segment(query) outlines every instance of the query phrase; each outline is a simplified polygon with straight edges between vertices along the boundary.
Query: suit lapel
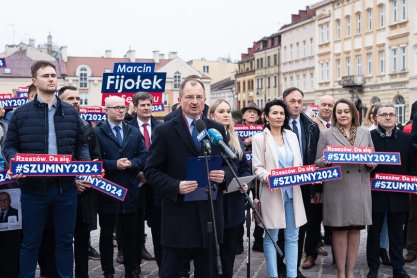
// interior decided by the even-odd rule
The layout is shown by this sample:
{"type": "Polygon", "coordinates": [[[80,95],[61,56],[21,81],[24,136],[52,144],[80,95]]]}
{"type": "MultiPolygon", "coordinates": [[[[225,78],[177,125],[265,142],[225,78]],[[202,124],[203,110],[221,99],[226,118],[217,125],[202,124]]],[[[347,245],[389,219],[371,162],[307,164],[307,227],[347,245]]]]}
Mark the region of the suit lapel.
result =
{"type": "Polygon", "coordinates": [[[117,140],[111,128],[109,123],[107,121],[103,123],[102,128],[103,129],[105,134],[109,137],[117,144],[120,146],[120,145],[117,140]]]}
{"type": "Polygon", "coordinates": [[[123,128],[123,138],[122,149],[126,148],[127,145],[131,136],[131,129],[130,125],[123,123],[122,122],[123,128]]]}
{"type": "Polygon", "coordinates": [[[270,157],[271,157],[275,166],[275,169],[279,169],[277,161],[278,159],[276,151],[275,142],[273,137],[269,129],[265,129],[265,135],[266,143],[266,148],[265,158],[270,157]],[[269,147],[269,152],[268,150],[269,147]]]}
{"type": "Polygon", "coordinates": [[[183,141],[189,150],[196,155],[199,155],[195,148],[189,129],[185,120],[183,117],[182,113],[181,113],[174,119],[175,123],[175,128],[179,136],[183,141]]]}
{"type": "Polygon", "coordinates": [[[337,127],[331,127],[332,131],[332,133],[336,139],[337,140],[344,146],[350,146],[350,144],[347,140],[338,129],[337,127]]]}

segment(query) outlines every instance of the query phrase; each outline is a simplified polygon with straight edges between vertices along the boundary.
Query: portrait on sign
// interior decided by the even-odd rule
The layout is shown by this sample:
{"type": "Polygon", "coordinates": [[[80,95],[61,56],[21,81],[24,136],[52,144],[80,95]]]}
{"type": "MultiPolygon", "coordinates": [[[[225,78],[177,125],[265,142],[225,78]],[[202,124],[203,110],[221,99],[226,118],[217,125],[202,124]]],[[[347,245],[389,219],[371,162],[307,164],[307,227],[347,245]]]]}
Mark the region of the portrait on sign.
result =
{"type": "Polygon", "coordinates": [[[5,231],[17,230],[22,228],[22,223],[21,208],[20,197],[21,193],[20,189],[5,189],[0,191],[0,232],[5,231]]]}

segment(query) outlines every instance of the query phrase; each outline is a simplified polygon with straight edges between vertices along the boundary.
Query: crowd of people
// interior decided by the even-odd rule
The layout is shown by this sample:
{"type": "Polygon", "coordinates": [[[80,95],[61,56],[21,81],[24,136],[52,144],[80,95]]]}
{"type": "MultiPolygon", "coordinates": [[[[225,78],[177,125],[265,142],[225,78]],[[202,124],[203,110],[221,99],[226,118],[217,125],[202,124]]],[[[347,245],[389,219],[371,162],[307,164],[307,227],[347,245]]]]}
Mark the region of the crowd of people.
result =
{"type": "MultiPolygon", "coordinates": [[[[304,277],[301,270],[314,267],[318,255],[328,255],[322,248],[322,226],[325,231],[324,240],[330,245],[339,278],[352,278],[360,243],[360,231],[367,229],[366,255],[370,278],[378,277],[380,262],[392,265],[393,278],[408,277],[403,264],[416,260],[417,251],[417,195],[397,192],[371,191],[370,178],[379,173],[417,176],[417,102],[413,104],[410,121],[403,129],[398,126],[395,106],[391,103],[371,105],[363,125],[355,105],[350,100],[324,95],[319,98],[317,115],[305,113],[304,94],[299,88],[286,88],[281,98],[270,101],[260,110],[253,102],[242,109],[241,123],[248,125],[264,124],[263,130],[252,137],[238,138],[234,125],[240,120],[232,118],[232,106],[223,98],[207,106],[204,85],[196,75],[184,79],[179,89],[178,106],[162,122],[152,117],[152,96],[141,91],[135,95],[129,110],[123,98],[116,96],[106,97],[104,109],[108,119],[95,125],[79,118],[80,98],[76,87],[68,86],[60,88],[57,95],[57,78],[54,64],[40,60],[31,67],[32,79],[28,103],[6,114],[1,110],[0,136],[5,169],[17,153],[71,155],[74,160],[99,160],[103,162],[104,178],[128,189],[125,199],[121,201],[94,190],[89,182],[63,176],[28,177],[8,171],[17,181],[6,186],[21,189],[22,231],[0,231],[0,246],[9,252],[0,252],[0,277],[34,277],[38,263],[43,277],[88,277],[88,261],[91,256],[100,259],[104,278],[114,277],[114,247],[117,246],[117,263],[124,263],[125,277],[140,277],[142,260],[156,260],[160,278],[190,277],[190,261],[194,264],[194,277],[233,277],[235,255],[243,252],[246,192],[260,203],[262,225],[255,225],[252,250],[264,253],[268,277],[304,277]],[[205,147],[199,138],[198,121],[203,121],[206,129],[216,129],[237,159],[231,161],[231,168],[223,160],[221,168],[209,170],[207,179],[213,184],[212,204],[198,181],[189,179],[189,159],[204,155],[205,147]],[[313,164],[320,168],[340,165],[343,180],[271,189],[268,183],[271,170],[313,164]],[[324,159],[323,152],[327,146],[371,147],[377,152],[399,152],[402,165],[330,163],[324,159]],[[240,177],[255,175],[255,180],[232,192],[228,187],[234,177],[231,169],[240,177]],[[100,226],[99,253],[91,255],[90,232],[100,226]],[[145,223],[151,228],[154,257],[145,249],[145,223]],[[200,190],[205,193],[199,198],[187,198],[200,190]],[[283,252],[283,257],[277,254],[277,245],[283,252]],[[248,161],[247,152],[252,152],[252,161],[248,161]],[[404,247],[409,252],[403,257],[404,247]]],[[[0,193],[1,223],[13,212],[8,194],[0,193]]],[[[211,155],[220,155],[224,149],[211,143],[211,155]]]]}

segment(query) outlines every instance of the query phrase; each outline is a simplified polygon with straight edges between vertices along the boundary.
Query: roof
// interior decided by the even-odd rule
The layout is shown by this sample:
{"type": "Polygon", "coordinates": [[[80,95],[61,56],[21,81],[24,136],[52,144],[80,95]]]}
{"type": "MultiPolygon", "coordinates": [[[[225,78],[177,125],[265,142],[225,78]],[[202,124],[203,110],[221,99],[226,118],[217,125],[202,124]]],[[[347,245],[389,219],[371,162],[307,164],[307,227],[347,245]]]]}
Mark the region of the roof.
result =
{"type": "MultiPolygon", "coordinates": [[[[116,58],[94,57],[79,57],[69,56],[66,64],[67,74],[69,76],[76,76],[76,70],[80,65],[84,65],[88,66],[91,70],[91,76],[101,77],[107,68],[113,71],[114,63],[120,63],[122,62],[126,63],[130,62],[130,58],[116,58]]],[[[155,64],[155,71],[167,64],[172,59],[160,59],[160,62],[155,64]]],[[[147,59],[139,58],[134,60],[135,62],[142,63],[154,63],[154,59],[147,59]]]]}
{"type": "MultiPolygon", "coordinates": [[[[28,56],[25,50],[19,50],[6,57],[6,62],[7,68],[11,70],[11,73],[7,74],[8,73],[4,74],[5,68],[0,68],[0,77],[10,77],[17,78],[15,77],[26,78],[31,78],[31,67],[37,60],[31,59],[35,57],[28,56]]],[[[63,61],[61,60],[56,60],[54,61],[48,61],[56,66],[57,77],[62,77],[66,73],[63,61]]]]}
{"type": "Polygon", "coordinates": [[[235,81],[236,80],[233,80],[229,77],[215,83],[211,85],[211,89],[210,90],[211,92],[221,90],[230,88],[234,87],[235,81]]]}

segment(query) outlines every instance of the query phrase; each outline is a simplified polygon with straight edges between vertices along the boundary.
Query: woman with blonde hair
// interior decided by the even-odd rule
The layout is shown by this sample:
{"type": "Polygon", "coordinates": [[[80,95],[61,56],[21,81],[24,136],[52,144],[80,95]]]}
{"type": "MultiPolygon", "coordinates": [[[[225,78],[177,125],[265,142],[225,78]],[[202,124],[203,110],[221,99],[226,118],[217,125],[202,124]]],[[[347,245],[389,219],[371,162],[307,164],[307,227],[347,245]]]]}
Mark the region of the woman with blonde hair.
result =
{"type": "MultiPolygon", "coordinates": [[[[243,192],[237,191],[228,193],[226,188],[223,203],[224,219],[224,226],[223,243],[220,248],[223,274],[223,278],[233,277],[233,271],[235,256],[238,249],[239,241],[239,237],[241,237],[240,229],[245,220],[244,207],[244,203],[245,201],[243,192]]],[[[248,162],[245,154],[243,151],[243,144],[235,131],[232,117],[230,104],[225,99],[219,99],[210,107],[208,115],[210,119],[224,126],[229,142],[230,149],[237,155],[238,159],[231,162],[231,165],[238,176],[248,176],[251,174],[248,162]]],[[[225,168],[225,177],[227,186],[232,181],[233,176],[229,168],[225,168]]],[[[247,185],[244,185],[244,190],[247,191],[247,185]]]]}

